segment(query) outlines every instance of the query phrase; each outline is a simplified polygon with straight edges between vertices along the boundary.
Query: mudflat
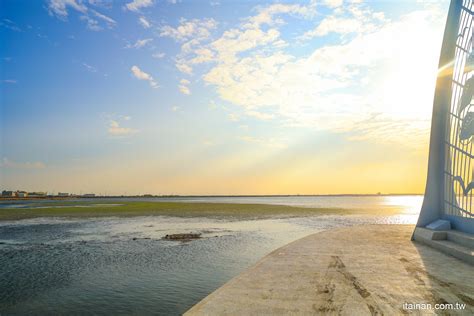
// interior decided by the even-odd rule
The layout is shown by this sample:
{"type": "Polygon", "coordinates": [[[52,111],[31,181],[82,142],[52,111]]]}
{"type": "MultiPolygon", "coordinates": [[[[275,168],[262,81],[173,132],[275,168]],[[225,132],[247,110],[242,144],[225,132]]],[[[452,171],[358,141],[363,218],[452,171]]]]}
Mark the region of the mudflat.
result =
{"type": "MultiPolygon", "coordinates": [[[[28,206],[24,208],[16,207],[4,207],[0,208],[0,221],[44,217],[80,217],[137,216],[149,216],[156,215],[182,217],[212,217],[260,218],[271,217],[276,215],[285,216],[312,216],[322,214],[337,214],[341,215],[350,214],[376,214],[381,213],[371,210],[348,209],[332,208],[317,208],[262,204],[218,203],[184,202],[133,202],[120,200],[103,202],[99,201],[64,201],[28,203],[28,206]]],[[[398,212],[397,211],[384,211],[382,215],[392,215],[398,212]]]]}

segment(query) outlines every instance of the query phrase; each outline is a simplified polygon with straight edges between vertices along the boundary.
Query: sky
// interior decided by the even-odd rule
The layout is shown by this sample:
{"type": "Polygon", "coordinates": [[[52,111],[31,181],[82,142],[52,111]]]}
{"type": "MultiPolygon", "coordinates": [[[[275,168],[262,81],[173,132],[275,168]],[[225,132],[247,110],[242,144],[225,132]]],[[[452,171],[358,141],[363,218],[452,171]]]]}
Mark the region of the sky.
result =
{"type": "Polygon", "coordinates": [[[426,179],[431,115],[440,48],[449,1],[351,1],[331,0],[288,2],[245,1],[137,0],[112,1],[104,0],[1,0],[0,6],[0,189],[101,194],[201,194],[312,194],[423,193],[426,179]]]}

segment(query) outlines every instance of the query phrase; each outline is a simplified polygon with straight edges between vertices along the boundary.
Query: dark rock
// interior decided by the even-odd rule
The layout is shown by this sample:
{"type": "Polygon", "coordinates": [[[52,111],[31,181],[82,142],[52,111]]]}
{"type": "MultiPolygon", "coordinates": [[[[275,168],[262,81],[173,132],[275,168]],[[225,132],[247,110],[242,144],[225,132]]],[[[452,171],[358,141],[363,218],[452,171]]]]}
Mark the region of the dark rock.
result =
{"type": "Polygon", "coordinates": [[[188,241],[193,239],[197,239],[201,238],[201,234],[199,233],[182,233],[178,234],[173,234],[167,235],[162,239],[169,240],[173,240],[188,241]]]}

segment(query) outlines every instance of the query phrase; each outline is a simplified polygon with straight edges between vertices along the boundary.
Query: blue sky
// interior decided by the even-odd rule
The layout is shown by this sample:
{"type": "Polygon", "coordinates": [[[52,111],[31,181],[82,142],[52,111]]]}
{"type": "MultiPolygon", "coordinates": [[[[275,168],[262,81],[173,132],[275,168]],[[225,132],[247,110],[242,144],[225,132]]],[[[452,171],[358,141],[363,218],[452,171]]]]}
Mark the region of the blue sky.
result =
{"type": "Polygon", "coordinates": [[[92,192],[107,194],[256,194],[422,192],[427,161],[426,152],[437,62],[449,2],[343,1],[272,2],[240,1],[180,1],[152,0],[118,1],[94,0],[6,1],[0,3],[1,113],[0,181],[1,188],[49,191],[92,192]]]}

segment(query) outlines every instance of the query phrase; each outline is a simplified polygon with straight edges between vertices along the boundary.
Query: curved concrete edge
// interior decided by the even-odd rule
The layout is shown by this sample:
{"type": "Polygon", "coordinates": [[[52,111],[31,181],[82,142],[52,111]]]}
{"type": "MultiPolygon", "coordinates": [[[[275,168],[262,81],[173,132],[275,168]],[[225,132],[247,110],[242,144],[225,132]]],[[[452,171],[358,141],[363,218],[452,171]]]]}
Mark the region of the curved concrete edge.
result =
{"type": "MultiPolygon", "coordinates": [[[[211,293],[195,305],[185,313],[183,315],[187,316],[192,315],[200,315],[199,310],[210,302],[212,302],[218,297],[220,293],[226,291],[227,288],[231,289],[235,285],[233,284],[238,284],[241,279],[244,279],[255,270],[268,259],[273,257],[277,255],[282,251],[292,246],[312,237],[316,235],[325,233],[327,231],[322,231],[301,238],[293,241],[281,247],[276,249],[264,256],[260,259],[254,264],[238,275],[232,278],[220,287],[211,293]]],[[[337,231],[345,228],[336,228],[331,231],[337,231]]]]}
{"type": "MultiPolygon", "coordinates": [[[[407,304],[432,304],[433,309],[437,303],[466,304],[465,310],[449,310],[454,313],[461,312],[474,313],[474,277],[471,266],[428,247],[413,243],[410,239],[414,225],[368,225],[345,228],[340,228],[310,235],[290,243],[270,253],[261,259],[256,264],[232,279],[191,308],[185,315],[208,315],[303,314],[328,313],[353,315],[358,314],[396,314],[412,312],[407,304]]],[[[435,313],[434,309],[420,311],[427,313],[435,313]]]]}

